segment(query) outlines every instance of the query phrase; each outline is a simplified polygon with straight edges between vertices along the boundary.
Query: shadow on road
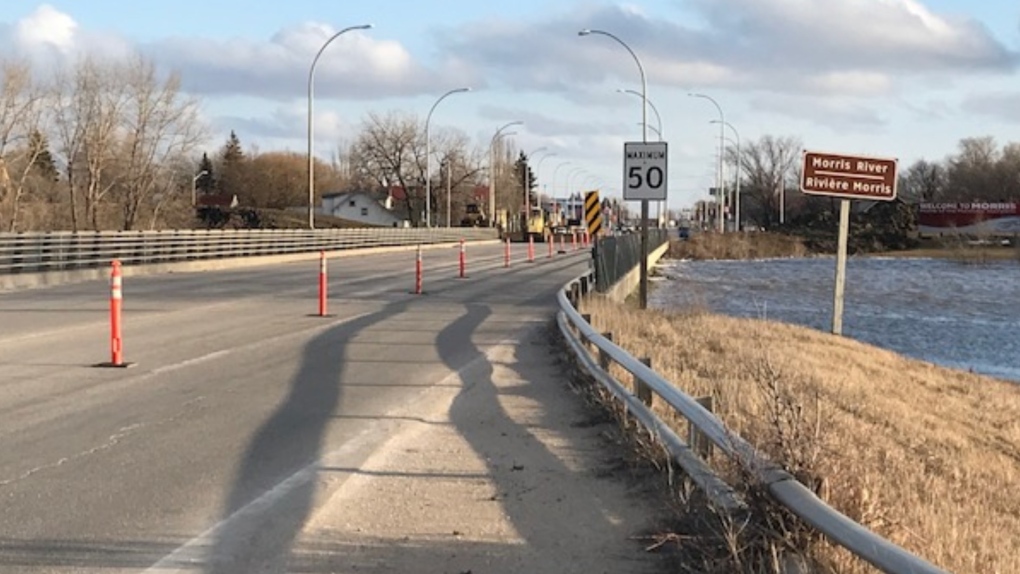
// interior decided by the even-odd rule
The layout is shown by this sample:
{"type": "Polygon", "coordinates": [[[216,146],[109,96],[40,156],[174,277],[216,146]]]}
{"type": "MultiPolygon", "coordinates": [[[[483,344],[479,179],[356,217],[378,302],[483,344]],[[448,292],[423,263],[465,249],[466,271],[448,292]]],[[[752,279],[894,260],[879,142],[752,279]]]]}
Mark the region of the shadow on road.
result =
{"type": "Polygon", "coordinates": [[[409,301],[390,303],[380,311],[334,327],[312,339],[304,348],[300,366],[286,397],[255,433],[242,459],[222,513],[222,522],[209,551],[204,572],[208,574],[240,574],[250,572],[285,572],[294,542],[312,510],[316,486],[316,465],[321,457],[327,427],[340,408],[343,398],[343,386],[341,382],[347,361],[348,346],[362,331],[400,314],[407,309],[409,301]]]}

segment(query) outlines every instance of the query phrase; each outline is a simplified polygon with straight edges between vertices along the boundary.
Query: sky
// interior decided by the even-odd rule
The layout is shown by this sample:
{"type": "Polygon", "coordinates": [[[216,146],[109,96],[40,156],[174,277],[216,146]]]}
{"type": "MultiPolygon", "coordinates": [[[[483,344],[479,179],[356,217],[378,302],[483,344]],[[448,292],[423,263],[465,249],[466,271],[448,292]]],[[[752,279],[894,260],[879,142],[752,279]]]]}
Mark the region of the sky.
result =
{"type": "MultiPolygon", "coordinates": [[[[695,92],[713,97],[736,132],[726,129],[726,138],[752,141],[766,135],[798,137],[809,150],[898,158],[902,169],[919,158],[939,160],[954,152],[961,138],[991,135],[1001,143],[1020,140],[1020,4],[1014,0],[660,0],[623,2],[536,0],[493,1],[465,0],[375,0],[368,2],[301,0],[262,3],[249,0],[55,0],[48,2],[5,0],[0,4],[0,53],[30,58],[42,71],[88,52],[112,59],[141,51],[163,70],[180,73],[185,91],[199,100],[212,137],[206,147],[214,151],[234,129],[246,147],[304,152],[307,146],[307,78],[314,55],[333,33],[350,26],[372,24],[372,29],[348,31],[327,47],[315,69],[315,150],[325,159],[355,137],[367,113],[413,113],[423,120],[442,94],[466,86],[472,91],[453,94],[436,105],[430,126],[462,131],[484,148],[500,126],[516,121],[510,142],[532,156],[541,189],[554,195],[596,187],[612,198],[622,193],[624,141],[641,141],[641,97],[618,90],[642,91],[639,68],[624,47],[605,35],[577,36],[584,27],[614,34],[634,52],[645,70],[648,102],[660,113],[662,138],[669,143],[669,207],[686,207],[707,196],[714,182],[720,113],[709,100],[688,95],[695,92]]],[[[649,109],[650,139],[656,139],[657,118],[649,109]]]]}

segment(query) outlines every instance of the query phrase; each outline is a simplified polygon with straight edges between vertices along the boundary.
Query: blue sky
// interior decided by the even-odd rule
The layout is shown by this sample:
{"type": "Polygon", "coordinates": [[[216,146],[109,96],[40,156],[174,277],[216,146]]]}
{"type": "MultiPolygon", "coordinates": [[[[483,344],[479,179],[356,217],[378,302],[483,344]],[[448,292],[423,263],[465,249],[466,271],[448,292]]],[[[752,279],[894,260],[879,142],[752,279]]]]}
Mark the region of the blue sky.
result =
{"type": "Polygon", "coordinates": [[[648,97],[661,113],[665,138],[670,144],[670,206],[685,206],[705,197],[714,180],[717,110],[707,101],[686,96],[691,90],[713,96],[745,141],[770,135],[799,137],[809,149],[898,157],[904,165],[919,158],[942,159],[962,137],[993,135],[1001,142],[1020,141],[1020,5],[1013,0],[665,0],[624,2],[516,0],[512,2],[379,0],[358,3],[293,0],[282,2],[164,0],[132,3],[121,0],[4,0],[0,9],[0,53],[24,53],[45,65],[84,51],[97,51],[115,57],[138,49],[182,75],[186,91],[200,99],[215,149],[234,128],[244,143],[264,150],[305,148],[306,80],[310,60],[328,34],[349,25],[373,23],[373,30],[346,35],[329,47],[316,70],[316,150],[325,157],[354,135],[367,112],[407,111],[424,118],[435,99],[449,89],[470,85],[473,92],[452,96],[436,109],[432,126],[462,130],[482,148],[501,124],[523,119],[513,142],[527,152],[542,147],[556,154],[543,161],[539,177],[545,189],[561,195],[569,180],[575,188],[597,182],[608,195],[620,194],[623,141],[640,139],[640,98],[618,93],[617,89],[641,90],[631,56],[606,37],[577,37],[578,29],[589,27],[611,31],[634,48],[648,73],[648,97]]]}

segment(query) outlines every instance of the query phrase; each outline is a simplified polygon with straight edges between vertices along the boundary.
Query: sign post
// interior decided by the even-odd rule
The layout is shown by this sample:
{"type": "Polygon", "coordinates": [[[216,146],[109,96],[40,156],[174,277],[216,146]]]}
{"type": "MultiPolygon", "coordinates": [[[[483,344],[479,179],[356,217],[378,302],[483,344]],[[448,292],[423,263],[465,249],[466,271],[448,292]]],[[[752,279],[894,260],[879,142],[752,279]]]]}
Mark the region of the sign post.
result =
{"type": "Polygon", "coordinates": [[[640,272],[639,295],[639,309],[647,309],[649,237],[648,235],[649,201],[667,201],[667,166],[668,150],[666,142],[624,142],[624,174],[623,197],[625,201],[641,201],[641,250],[639,266],[640,272]]]}
{"type": "Polygon", "coordinates": [[[841,197],[837,260],[835,277],[832,333],[838,335],[842,333],[849,220],[851,200],[891,201],[895,199],[897,188],[897,159],[891,159],[844,155],[804,151],[801,184],[801,191],[806,194],[841,197]]]}
{"type": "Polygon", "coordinates": [[[599,197],[599,192],[597,190],[585,192],[585,219],[586,223],[585,246],[588,243],[587,238],[597,238],[598,235],[602,228],[602,218],[601,203],[599,197]]]}

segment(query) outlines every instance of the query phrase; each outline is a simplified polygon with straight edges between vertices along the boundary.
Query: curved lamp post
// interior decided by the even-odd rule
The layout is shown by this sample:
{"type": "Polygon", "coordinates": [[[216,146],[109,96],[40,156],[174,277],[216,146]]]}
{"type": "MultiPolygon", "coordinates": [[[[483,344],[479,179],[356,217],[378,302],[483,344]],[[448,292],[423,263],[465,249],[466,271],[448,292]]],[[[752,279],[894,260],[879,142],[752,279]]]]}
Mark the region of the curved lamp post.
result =
{"type": "Polygon", "coordinates": [[[426,149],[425,153],[426,173],[425,208],[426,227],[431,227],[431,172],[430,127],[430,121],[433,113],[436,108],[444,99],[453,94],[471,91],[470,87],[459,88],[453,89],[445,93],[436,100],[430,109],[427,116],[425,126],[425,139],[426,149]]]}
{"type": "MultiPolygon", "coordinates": [[[[657,133],[659,136],[659,140],[662,141],[662,122],[661,117],[656,107],[651,99],[647,99],[647,103],[649,107],[653,112],[656,117],[657,123],[657,133]]],[[[635,90],[629,89],[617,89],[619,93],[634,95],[638,97],[642,97],[641,93],[635,90]]]]}
{"type": "Polygon", "coordinates": [[[496,141],[503,135],[510,135],[508,134],[502,134],[504,130],[510,127],[518,125],[523,125],[523,121],[510,121],[499,128],[498,128],[490,140],[489,153],[489,215],[490,227],[495,227],[496,223],[495,210],[496,212],[495,185],[495,181],[496,175],[494,167],[494,146],[496,141]]]}
{"type": "Polygon", "coordinates": [[[554,157],[558,155],[554,152],[552,153],[547,153],[542,156],[537,163],[535,171],[535,178],[539,185],[541,184],[540,170],[543,162],[550,157],[554,157]]]}
{"type": "MultiPolygon", "coordinates": [[[[647,262],[649,250],[648,224],[649,212],[649,200],[643,199],[641,203],[641,254],[639,263],[640,269],[639,298],[639,309],[647,309],[648,277],[648,271],[647,262]]],[[[647,143],[647,110],[648,106],[646,74],[640,60],[634,51],[623,41],[611,33],[602,30],[584,29],[577,34],[584,36],[597,34],[605,36],[617,42],[631,54],[639,70],[641,82],[642,116],[642,141],[647,143]]]]}
{"type": "MultiPolygon", "coordinates": [[[[524,169],[524,183],[523,181],[524,193],[523,195],[524,199],[523,204],[526,217],[530,218],[532,209],[532,206],[530,202],[530,188],[532,183],[533,183],[530,177],[530,159],[536,154],[547,150],[547,146],[542,146],[533,150],[529,153],[525,155],[526,165],[529,169],[524,169]]],[[[544,153],[542,159],[546,158],[544,153]]],[[[537,171],[536,173],[536,180],[537,178],[537,171]]]]}
{"type": "MultiPolygon", "coordinates": [[[[736,173],[735,204],[735,213],[736,231],[740,232],[742,228],[741,223],[740,201],[741,185],[741,173],[742,169],[741,150],[741,138],[737,129],[730,122],[722,122],[726,126],[732,131],[736,139],[736,165],[735,169],[736,173]]],[[[715,124],[720,122],[719,120],[714,120],[709,123],[715,124]]]]}
{"type": "Polygon", "coordinates": [[[345,28],[337,32],[325,41],[313,59],[309,71],[307,89],[308,106],[307,131],[308,163],[308,223],[309,229],[314,229],[314,178],[313,135],[313,104],[314,72],[319,59],[327,47],[338,37],[352,30],[363,30],[372,28],[372,24],[365,24],[345,28]]]}
{"type": "Polygon", "coordinates": [[[720,233],[725,232],[722,206],[723,198],[724,174],[723,157],[725,116],[721,107],[715,99],[708,95],[697,93],[690,93],[689,96],[705,99],[711,102],[716,108],[719,114],[719,150],[717,178],[717,197],[719,202],[718,217],[718,225],[720,233]]]}
{"type": "Polygon", "coordinates": [[[197,181],[204,176],[209,175],[209,172],[206,170],[202,170],[196,175],[192,178],[191,185],[191,203],[192,207],[197,206],[197,181]]]}

